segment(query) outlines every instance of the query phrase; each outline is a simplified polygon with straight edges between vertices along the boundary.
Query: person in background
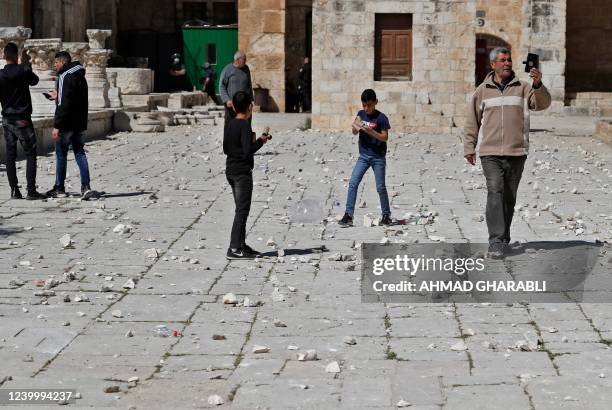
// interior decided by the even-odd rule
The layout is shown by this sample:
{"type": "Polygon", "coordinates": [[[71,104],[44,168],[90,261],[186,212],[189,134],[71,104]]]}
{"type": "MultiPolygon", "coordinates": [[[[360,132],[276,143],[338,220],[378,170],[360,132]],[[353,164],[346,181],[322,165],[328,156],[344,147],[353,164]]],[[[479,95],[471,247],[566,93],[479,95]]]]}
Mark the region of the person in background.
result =
{"type": "MultiPolygon", "coordinates": [[[[233,63],[227,65],[223,70],[220,77],[220,83],[219,85],[221,98],[225,107],[225,128],[230,120],[234,118],[236,114],[232,108],[232,104],[233,97],[237,92],[241,91],[245,92],[251,96],[251,100],[253,100],[253,90],[250,70],[246,63],[247,59],[245,54],[239,50],[234,54],[234,59],[233,63]]],[[[249,123],[252,117],[249,115],[249,123]]]]}
{"type": "Polygon", "coordinates": [[[214,70],[209,62],[207,62],[202,65],[203,73],[202,80],[203,89],[216,105],[219,105],[219,101],[216,95],[215,90],[215,74],[214,70]]]}
{"type": "Polygon", "coordinates": [[[4,57],[7,63],[0,71],[0,102],[2,106],[2,123],[6,145],[6,170],[11,192],[11,199],[22,199],[23,197],[19,189],[16,169],[17,147],[17,140],[21,143],[26,159],[27,200],[32,200],[46,198],[36,190],[37,158],[37,145],[35,132],[31,118],[32,110],[32,105],[29,87],[38,84],[39,79],[37,75],[33,73],[31,67],[18,62],[18,46],[10,41],[4,48],[4,57]]]}

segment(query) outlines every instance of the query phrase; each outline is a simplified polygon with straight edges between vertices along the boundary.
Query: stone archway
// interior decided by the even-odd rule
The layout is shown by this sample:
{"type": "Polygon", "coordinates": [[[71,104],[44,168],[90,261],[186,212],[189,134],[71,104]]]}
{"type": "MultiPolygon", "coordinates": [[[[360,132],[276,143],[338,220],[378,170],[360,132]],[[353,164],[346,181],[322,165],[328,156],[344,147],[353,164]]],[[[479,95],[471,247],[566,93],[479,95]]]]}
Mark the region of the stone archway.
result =
{"type": "Polygon", "coordinates": [[[498,37],[493,35],[481,33],[477,33],[476,38],[475,72],[475,85],[478,86],[483,82],[487,74],[491,71],[490,67],[489,56],[490,51],[497,47],[505,47],[509,49],[511,48],[510,44],[498,37]]]}

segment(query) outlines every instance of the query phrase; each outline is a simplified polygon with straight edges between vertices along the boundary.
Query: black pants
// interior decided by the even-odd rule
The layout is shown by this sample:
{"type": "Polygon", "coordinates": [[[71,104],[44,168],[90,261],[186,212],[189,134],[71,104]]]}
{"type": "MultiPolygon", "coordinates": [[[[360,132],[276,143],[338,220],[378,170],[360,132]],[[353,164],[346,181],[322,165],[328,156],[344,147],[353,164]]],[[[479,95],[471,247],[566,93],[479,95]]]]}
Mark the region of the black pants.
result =
{"type": "Polygon", "coordinates": [[[27,188],[28,192],[36,191],[37,149],[36,137],[31,120],[21,120],[3,119],[2,123],[4,132],[4,136],[6,143],[6,167],[9,184],[12,188],[18,186],[18,180],[16,170],[17,145],[18,140],[21,144],[26,157],[26,170],[27,188]]]}
{"type": "Polygon", "coordinates": [[[246,174],[234,175],[225,175],[232,189],[235,205],[235,213],[231,233],[230,248],[239,249],[245,245],[246,235],[246,224],[250,210],[253,187],[253,178],[251,173],[246,174]]]}
{"type": "Polygon", "coordinates": [[[512,221],[519,183],[523,172],[526,156],[480,156],[487,187],[486,219],[489,235],[489,243],[503,242],[510,243],[510,228],[512,221]]]}
{"type": "Polygon", "coordinates": [[[209,85],[211,86],[206,85],[204,90],[207,94],[213,101],[216,105],[219,105],[219,101],[216,95],[215,91],[214,84],[209,85]]]}

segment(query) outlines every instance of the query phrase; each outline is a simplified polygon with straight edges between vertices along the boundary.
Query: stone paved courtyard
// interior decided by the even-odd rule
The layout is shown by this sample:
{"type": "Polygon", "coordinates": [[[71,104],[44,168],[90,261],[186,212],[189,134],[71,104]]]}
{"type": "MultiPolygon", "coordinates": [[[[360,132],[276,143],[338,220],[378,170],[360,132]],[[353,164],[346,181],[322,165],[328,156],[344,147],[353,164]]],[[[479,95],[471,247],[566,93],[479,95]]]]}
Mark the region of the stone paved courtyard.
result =
{"type": "MultiPolygon", "coordinates": [[[[336,408],[493,409],[609,409],[612,398],[612,304],[361,304],[359,262],[329,260],[334,253],[359,256],[361,242],[432,240],[486,242],[486,224],[482,221],[486,192],[480,167],[471,168],[464,161],[458,136],[391,135],[386,179],[395,219],[417,211],[438,213],[432,225],[362,226],[365,213],[380,214],[372,172],[367,174],[360,190],[354,228],[340,229],[334,218],[343,212],[347,186],[357,150],[354,136],[295,129],[298,122],[279,117],[273,140],[257,154],[254,175],[256,184],[246,241],[267,255],[259,261],[226,261],[225,256],[233,213],[233,200],[225,178],[220,128],[174,127],[161,134],[120,133],[87,145],[93,188],[106,193],[101,200],[84,202],[71,198],[35,202],[10,200],[3,166],[0,175],[0,388],[74,388],[81,396],[72,407],[154,409],[212,407],[210,397],[218,394],[228,408],[336,408]],[[527,333],[536,334],[543,342],[539,349],[523,352],[512,347],[527,333]],[[299,203],[320,204],[320,214],[300,222],[299,203]],[[315,349],[319,360],[297,361],[298,354],[315,349]],[[236,294],[238,306],[223,304],[223,295],[236,294]],[[73,245],[64,248],[59,239],[67,233],[73,245]],[[340,371],[330,374],[328,365],[336,361],[340,371]],[[253,353],[255,346],[267,346],[268,353],[253,353]],[[463,340],[466,349],[450,349],[463,340]],[[277,257],[277,249],[284,249],[285,257],[277,257]]],[[[514,216],[513,241],[612,240],[612,148],[590,138],[593,126],[589,119],[535,117],[532,123],[532,147],[519,193],[520,211],[514,216]]],[[[52,187],[54,159],[50,156],[39,158],[39,183],[44,190],[52,187]]],[[[78,172],[72,158],[69,164],[69,191],[79,190],[78,172]]],[[[262,115],[254,121],[261,126],[275,118],[262,115]]],[[[19,179],[25,183],[23,160],[19,179]]]]}

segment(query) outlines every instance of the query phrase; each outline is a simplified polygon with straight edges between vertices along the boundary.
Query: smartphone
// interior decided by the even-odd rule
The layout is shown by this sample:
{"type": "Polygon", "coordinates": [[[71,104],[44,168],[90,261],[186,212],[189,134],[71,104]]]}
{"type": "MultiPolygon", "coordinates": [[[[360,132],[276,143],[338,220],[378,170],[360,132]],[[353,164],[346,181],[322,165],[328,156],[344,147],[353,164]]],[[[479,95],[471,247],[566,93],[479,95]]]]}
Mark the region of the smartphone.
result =
{"type": "Polygon", "coordinates": [[[525,72],[529,73],[532,68],[540,69],[539,68],[539,58],[538,54],[528,53],[527,60],[522,63],[525,64],[525,72]]]}
{"type": "Polygon", "coordinates": [[[41,93],[44,95],[46,99],[51,100],[53,100],[53,97],[51,96],[52,95],[46,92],[41,93]]]}

